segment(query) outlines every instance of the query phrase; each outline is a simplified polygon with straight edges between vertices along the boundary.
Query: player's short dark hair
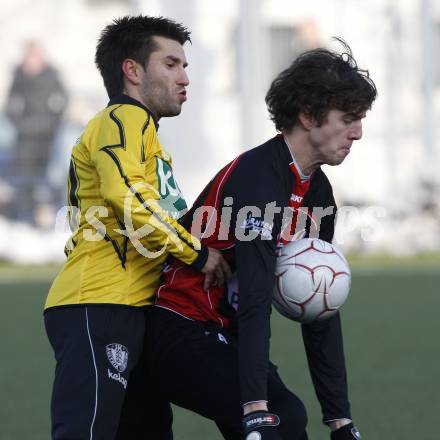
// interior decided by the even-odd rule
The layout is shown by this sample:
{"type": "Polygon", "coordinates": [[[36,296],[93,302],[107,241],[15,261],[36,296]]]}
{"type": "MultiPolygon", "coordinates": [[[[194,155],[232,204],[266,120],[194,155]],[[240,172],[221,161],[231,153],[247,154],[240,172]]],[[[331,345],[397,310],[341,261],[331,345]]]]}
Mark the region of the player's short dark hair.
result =
{"type": "Polygon", "coordinates": [[[298,121],[299,114],[303,112],[315,118],[318,124],[322,123],[330,110],[337,109],[359,117],[370,108],[377,95],[376,87],[367,70],[360,69],[352,55],[352,51],[346,42],[339,38],[335,38],[343,47],[342,53],[320,48],[304,52],[285,70],[280,73],[273,81],[266,96],[266,102],[270,116],[278,131],[289,131],[298,121]]]}
{"type": "Polygon", "coordinates": [[[190,32],[184,25],[163,17],[140,16],[126,16],[116,19],[103,30],[98,41],[95,57],[95,62],[103,78],[105,87],[110,98],[123,92],[123,80],[122,63],[125,59],[130,58],[146,66],[150,55],[158,47],[152,37],[157,36],[168,38],[177,41],[182,45],[190,40],[190,32]]]}

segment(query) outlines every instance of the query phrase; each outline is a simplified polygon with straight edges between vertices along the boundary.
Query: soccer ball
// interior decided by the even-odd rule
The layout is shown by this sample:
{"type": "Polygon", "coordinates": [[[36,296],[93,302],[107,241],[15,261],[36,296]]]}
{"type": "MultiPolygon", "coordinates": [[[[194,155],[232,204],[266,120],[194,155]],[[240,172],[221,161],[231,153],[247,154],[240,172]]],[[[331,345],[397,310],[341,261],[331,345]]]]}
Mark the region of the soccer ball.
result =
{"type": "Polygon", "coordinates": [[[274,306],[281,314],[290,319],[304,323],[308,323],[318,320],[325,319],[335,314],[344,303],[350,290],[351,282],[351,275],[349,266],[343,254],[331,244],[317,238],[305,238],[286,244],[282,249],[276,263],[276,281],[274,289],[272,302],[274,306]]]}

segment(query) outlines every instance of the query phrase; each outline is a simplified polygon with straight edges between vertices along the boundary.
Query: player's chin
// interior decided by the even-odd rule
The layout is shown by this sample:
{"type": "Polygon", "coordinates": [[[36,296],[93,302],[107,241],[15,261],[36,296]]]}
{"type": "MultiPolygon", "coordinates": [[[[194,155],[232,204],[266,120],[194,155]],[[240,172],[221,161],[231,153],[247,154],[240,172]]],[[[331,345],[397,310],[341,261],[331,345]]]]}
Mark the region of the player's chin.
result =
{"type": "Polygon", "coordinates": [[[337,155],[339,156],[335,157],[331,160],[327,161],[327,163],[326,164],[330,166],[337,166],[341,164],[345,159],[347,155],[341,156],[343,155],[337,155]]]}
{"type": "Polygon", "coordinates": [[[163,116],[167,117],[171,117],[176,116],[180,114],[182,109],[182,105],[180,104],[175,104],[177,105],[170,106],[167,111],[163,116]]]}
{"type": "Polygon", "coordinates": [[[345,148],[341,150],[340,150],[336,156],[335,155],[334,160],[332,164],[330,164],[336,166],[341,164],[346,158],[349,155],[350,151],[350,150],[345,148]]]}

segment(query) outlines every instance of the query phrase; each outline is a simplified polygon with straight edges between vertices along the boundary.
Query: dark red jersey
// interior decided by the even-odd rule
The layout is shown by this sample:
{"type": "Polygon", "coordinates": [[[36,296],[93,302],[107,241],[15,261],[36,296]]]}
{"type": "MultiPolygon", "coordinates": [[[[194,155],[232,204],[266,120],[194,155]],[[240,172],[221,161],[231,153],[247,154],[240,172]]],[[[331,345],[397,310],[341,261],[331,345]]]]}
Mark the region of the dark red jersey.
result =
{"type": "MultiPolygon", "coordinates": [[[[172,262],[164,271],[164,283],[158,288],[156,306],[170,310],[188,319],[200,321],[212,321],[221,326],[230,327],[238,331],[240,374],[243,403],[267,399],[266,381],[269,356],[270,318],[277,249],[292,238],[295,232],[308,236],[313,229],[321,239],[331,242],[333,236],[336,208],[330,183],[321,169],[317,169],[309,180],[301,180],[289,149],[282,136],[278,135],[262,145],[244,153],[226,166],[214,177],[200,195],[191,209],[182,220],[182,224],[201,240],[202,244],[222,251],[234,274],[227,287],[212,287],[207,291],[203,290],[204,275],[177,261],[172,262]],[[313,215],[313,209],[318,207],[330,214],[316,220],[313,215]]],[[[302,326],[307,353],[311,353],[311,369],[326,418],[348,417],[348,407],[341,333],[338,314],[335,319],[323,324],[302,326]],[[344,374],[335,381],[330,377],[331,391],[324,390],[317,375],[325,373],[325,362],[333,363],[344,374]],[[318,334],[325,327],[326,337],[320,342],[318,334]],[[328,358],[320,356],[329,349],[328,358]],[[316,347],[322,354],[314,353],[316,347]]]]}
{"type": "MultiPolygon", "coordinates": [[[[199,237],[205,247],[212,247],[222,251],[225,258],[231,266],[235,268],[235,247],[237,238],[235,232],[237,228],[256,231],[268,240],[272,239],[272,223],[275,213],[280,214],[285,211],[285,223],[277,235],[277,244],[279,245],[291,239],[295,234],[299,208],[303,205],[304,198],[310,186],[310,179],[301,180],[299,173],[291,156],[288,165],[293,178],[290,197],[279,207],[279,212],[274,208],[272,217],[266,214],[271,208],[262,207],[260,199],[256,205],[233,206],[235,194],[228,192],[228,182],[236,169],[240,170],[241,162],[247,157],[244,153],[224,167],[213,179],[198,198],[191,210],[185,217],[182,222],[195,236],[199,237]],[[253,216],[252,209],[261,206],[263,213],[253,216]],[[249,206],[249,211],[242,211],[242,216],[238,215],[238,211],[249,206]],[[291,215],[286,209],[291,209],[291,215]]],[[[164,282],[157,291],[157,300],[156,305],[173,311],[183,316],[194,320],[215,322],[220,325],[228,327],[238,307],[237,279],[235,275],[228,284],[228,288],[211,287],[206,293],[203,289],[204,276],[176,260],[164,270],[164,282]]],[[[235,184],[243,187],[248,183],[243,181],[235,184]]]]}

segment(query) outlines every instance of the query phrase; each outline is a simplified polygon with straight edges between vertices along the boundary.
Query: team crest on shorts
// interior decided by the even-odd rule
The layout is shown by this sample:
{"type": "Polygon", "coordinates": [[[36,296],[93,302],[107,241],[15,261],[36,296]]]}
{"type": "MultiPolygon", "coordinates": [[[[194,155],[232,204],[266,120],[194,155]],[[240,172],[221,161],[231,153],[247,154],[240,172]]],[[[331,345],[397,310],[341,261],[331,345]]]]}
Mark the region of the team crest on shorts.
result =
{"type": "Polygon", "coordinates": [[[126,347],[122,345],[117,343],[113,343],[106,346],[106,351],[108,359],[111,364],[117,371],[121,373],[125,371],[127,367],[128,361],[128,357],[129,353],[126,347]]]}

